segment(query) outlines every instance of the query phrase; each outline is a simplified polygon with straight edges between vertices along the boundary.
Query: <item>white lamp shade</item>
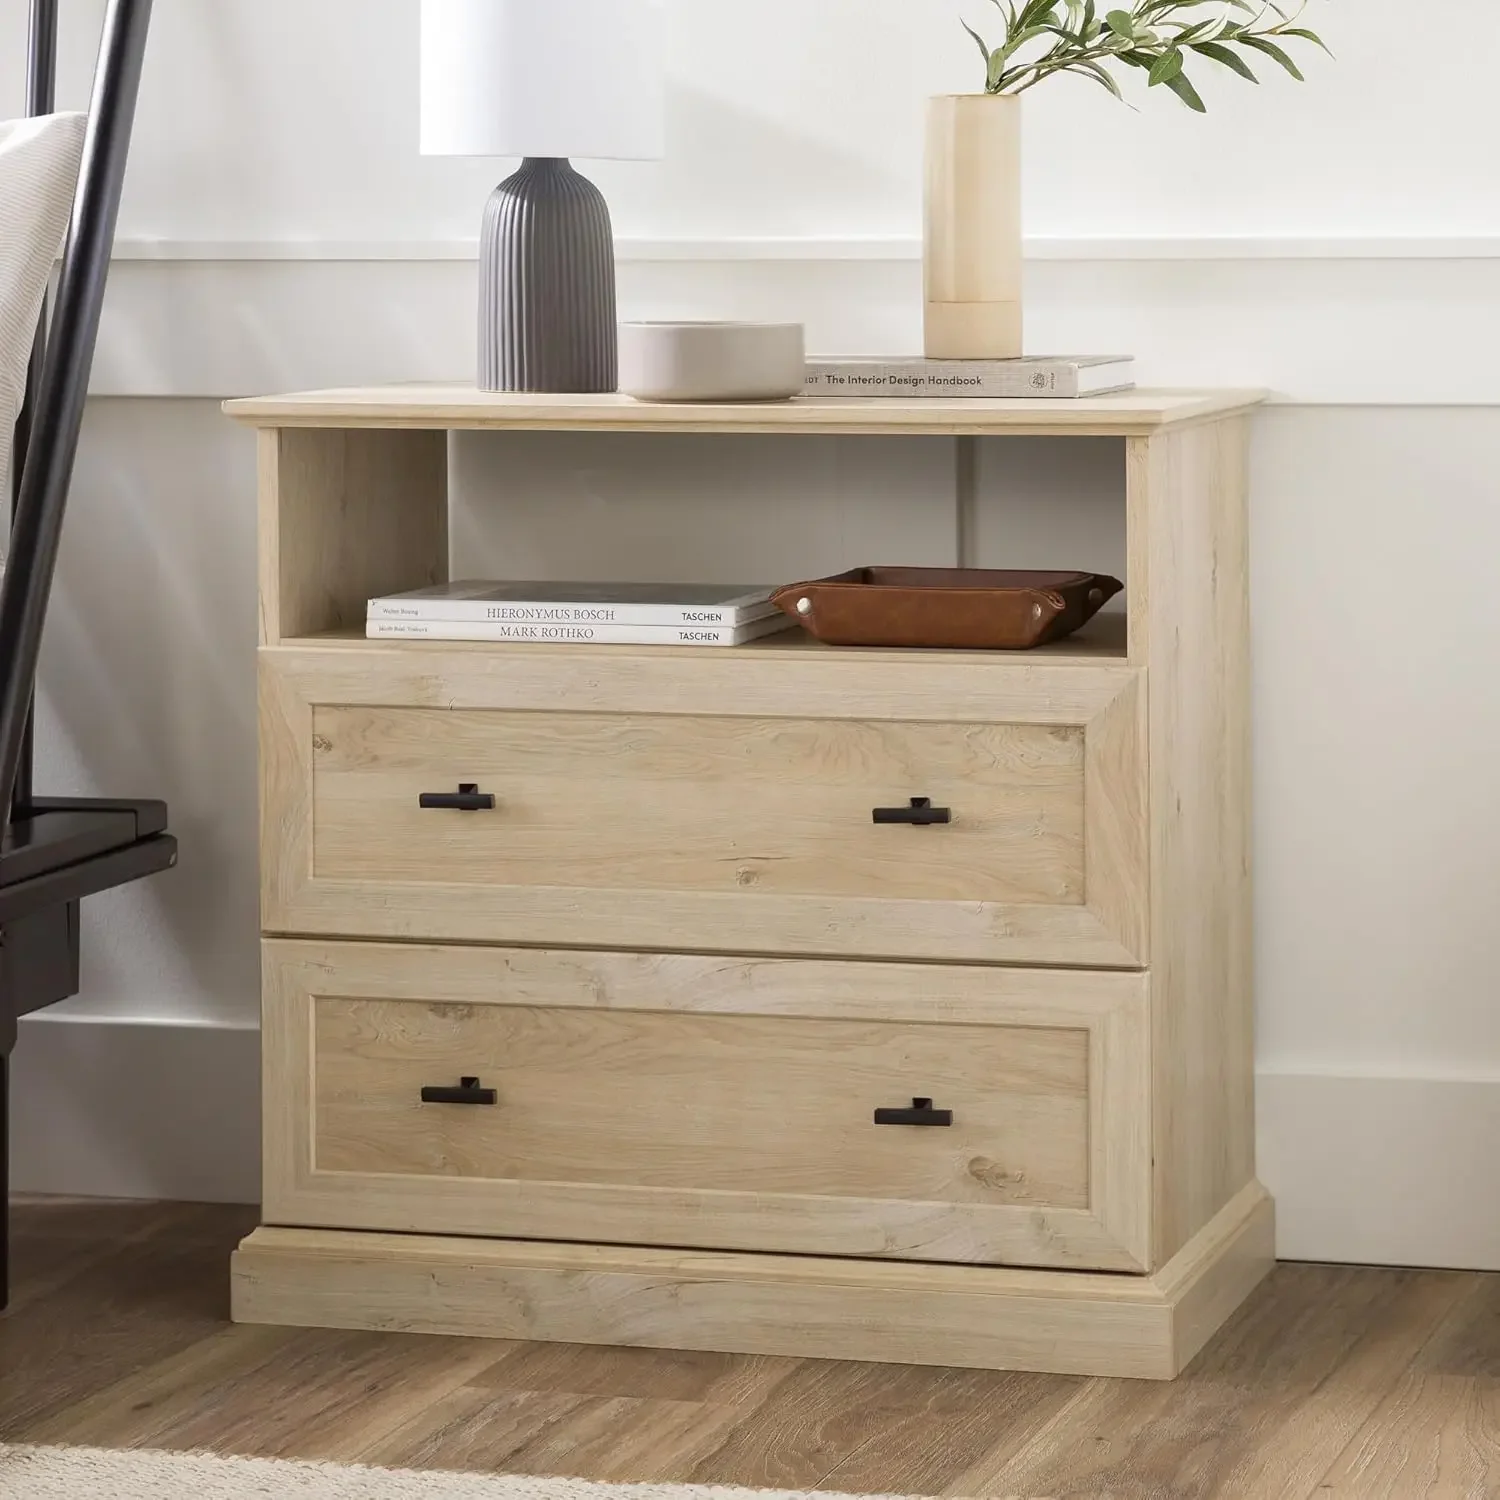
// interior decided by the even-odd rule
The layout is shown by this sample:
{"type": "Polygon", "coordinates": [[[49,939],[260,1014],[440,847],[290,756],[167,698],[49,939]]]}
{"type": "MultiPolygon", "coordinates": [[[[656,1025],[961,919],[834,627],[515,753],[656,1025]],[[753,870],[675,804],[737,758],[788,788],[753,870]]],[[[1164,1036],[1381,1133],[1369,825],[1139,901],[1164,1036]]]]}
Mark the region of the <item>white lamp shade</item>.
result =
{"type": "Polygon", "coordinates": [[[665,154],[660,0],[421,0],[421,150],[426,155],[655,159],[665,154]]]}

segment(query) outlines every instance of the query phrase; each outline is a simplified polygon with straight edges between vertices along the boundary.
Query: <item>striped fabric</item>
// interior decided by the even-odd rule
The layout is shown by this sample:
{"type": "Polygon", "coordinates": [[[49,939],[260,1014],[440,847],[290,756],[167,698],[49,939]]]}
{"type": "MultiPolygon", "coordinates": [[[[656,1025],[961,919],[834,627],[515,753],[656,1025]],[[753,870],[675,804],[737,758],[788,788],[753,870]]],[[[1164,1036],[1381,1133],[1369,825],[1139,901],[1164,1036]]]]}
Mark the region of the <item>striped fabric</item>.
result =
{"type": "Polygon", "coordinates": [[[24,395],[26,370],[49,276],[63,242],[71,212],[83,147],[86,119],[83,114],[61,114],[0,124],[0,484],[0,498],[8,502],[9,463],[14,424],[24,395]]]}

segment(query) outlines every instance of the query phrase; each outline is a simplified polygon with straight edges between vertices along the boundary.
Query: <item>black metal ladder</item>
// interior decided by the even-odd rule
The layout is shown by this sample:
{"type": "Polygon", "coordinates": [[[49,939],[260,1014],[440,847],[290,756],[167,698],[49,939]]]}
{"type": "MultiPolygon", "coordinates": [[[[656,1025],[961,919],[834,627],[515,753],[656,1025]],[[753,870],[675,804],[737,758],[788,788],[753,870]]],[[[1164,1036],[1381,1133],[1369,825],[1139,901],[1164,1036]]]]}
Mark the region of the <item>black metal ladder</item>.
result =
{"type": "MultiPolygon", "coordinates": [[[[34,792],[31,720],[38,659],[91,373],[147,39],[152,0],[108,0],[78,189],[51,316],[39,328],[14,450],[11,542],[0,592],[0,808],[9,809],[0,848],[0,1310],[8,1300],[9,1065],[19,1018],[78,992],[80,903],[85,897],[163,870],[177,861],[164,802],[40,797],[34,792]]],[[[53,112],[55,96],[58,0],[31,0],[27,106],[30,116],[53,112]]]]}

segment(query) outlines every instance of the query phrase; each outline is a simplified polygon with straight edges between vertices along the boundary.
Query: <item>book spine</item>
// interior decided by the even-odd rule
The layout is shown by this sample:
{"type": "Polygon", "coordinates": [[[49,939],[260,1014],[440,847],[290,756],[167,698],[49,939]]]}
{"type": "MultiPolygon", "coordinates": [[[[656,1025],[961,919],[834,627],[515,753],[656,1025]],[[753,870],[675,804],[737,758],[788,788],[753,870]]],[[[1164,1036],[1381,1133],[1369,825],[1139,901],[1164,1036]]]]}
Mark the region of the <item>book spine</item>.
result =
{"type": "MultiPolygon", "coordinates": [[[[1080,383],[1079,367],[1067,364],[1029,364],[1020,369],[982,363],[956,362],[936,364],[856,364],[814,361],[809,363],[804,395],[815,397],[844,397],[864,395],[899,397],[1053,398],[1078,399],[1080,383]]],[[[1118,389],[1130,385],[1129,376],[1122,375],[1118,389]]]]}
{"type": "Polygon", "coordinates": [[[542,644],[616,644],[724,646],[740,644],[793,624],[783,616],[747,627],[657,626],[565,624],[532,624],[415,620],[368,620],[366,634],[369,639],[417,638],[479,642],[512,642],[542,644]]]}
{"type": "Polygon", "coordinates": [[[704,606],[544,604],[433,599],[416,601],[373,599],[367,603],[367,620],[404,623],[441,622],[522,626],[545,625],[583,625],[603,627],[701,628],[736,628],[763,620],[778,612],[769,603],[740,610],[704,606]]]}

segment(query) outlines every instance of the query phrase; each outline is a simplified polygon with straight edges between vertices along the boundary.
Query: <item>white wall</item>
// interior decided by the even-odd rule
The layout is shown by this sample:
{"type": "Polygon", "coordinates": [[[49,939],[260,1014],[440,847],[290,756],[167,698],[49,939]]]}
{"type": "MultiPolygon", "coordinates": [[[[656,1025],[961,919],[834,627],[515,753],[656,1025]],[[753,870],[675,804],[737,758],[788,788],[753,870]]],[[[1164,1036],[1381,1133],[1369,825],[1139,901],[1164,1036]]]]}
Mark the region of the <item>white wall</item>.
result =
{"type": "MultiPolygon", "coordinates": [[[[1136,350],[1152,383],[1265,384],[1278,394],[1256,433],[1254,501],[1262,1173],[1279,1196],[1287,1255],[1500,1266],[1500,1194],[1484,1190],[1500,1109],[1500,1010],[1492,913],[1500,909],[1500,629],[1490,605],[1500,505],[1500,168],[1482,49],[1450,48],[1419,78],[1392,40],[1408,23],[1398,0],[1313,6],[1339,62],[1310,64],[1312,84],[1211,82],[1207,121],[1154,94],[1135,115],[1082,83],[1037,94],[1027,116],[1030,346],[1136,350]]],[[[48,787],[168,796],[184,853],[178,873],[89,903],[85,994],[58,1016],[28,1023],[17,1060],[18,1183],[60,1190],[247,1196],[254,1185],[253,479],[250,441],[220,419],[210,397],[346,381],[463,376],[473,359],[471,236],[499,163],[424,161],[415,154],[415,0],[159,0],[139,135],[45,669],[41,744],[48,787]]],[[[626,313],[803,316],[821,349],[914,348],[919,329],[919,158],[922,97],[973,86],[973,51],[945,0],[674,0],[673,158],[600,169],[617,214],[626,313]]],[[[767,523],[734,542],[854,563],[877,545],[915,561],[957,546],[951,457],[941,442],[858,445],[769,440],[736,454],[735,516],[767,523]]],[[[521,464],[535,515],[653,485],[683,514],[715,479],[713,454],[689,439],[603,453],[596,439],[461,448],[458,540],[478,560],[524,544],[529,566],[565,571],[572,544],[564,527],[526,529],[486,496],[521,464]]],[[[1112,515],[1108,456],[1041,445],[1027,472],[1069,476],[1047,528],[1058,541],[1112,515]]],[[[65,103],[83,102],[97,1],[67,7],[65,103]]],[[[0,116],[19,103],[23,0],[0,0],[0,116]]],[[[1018,544],[984,501],[973,534],[997,561],[1018,544]]],[[[676,564],[712,567],[712,532],[700,528],[676,564]]]]}

